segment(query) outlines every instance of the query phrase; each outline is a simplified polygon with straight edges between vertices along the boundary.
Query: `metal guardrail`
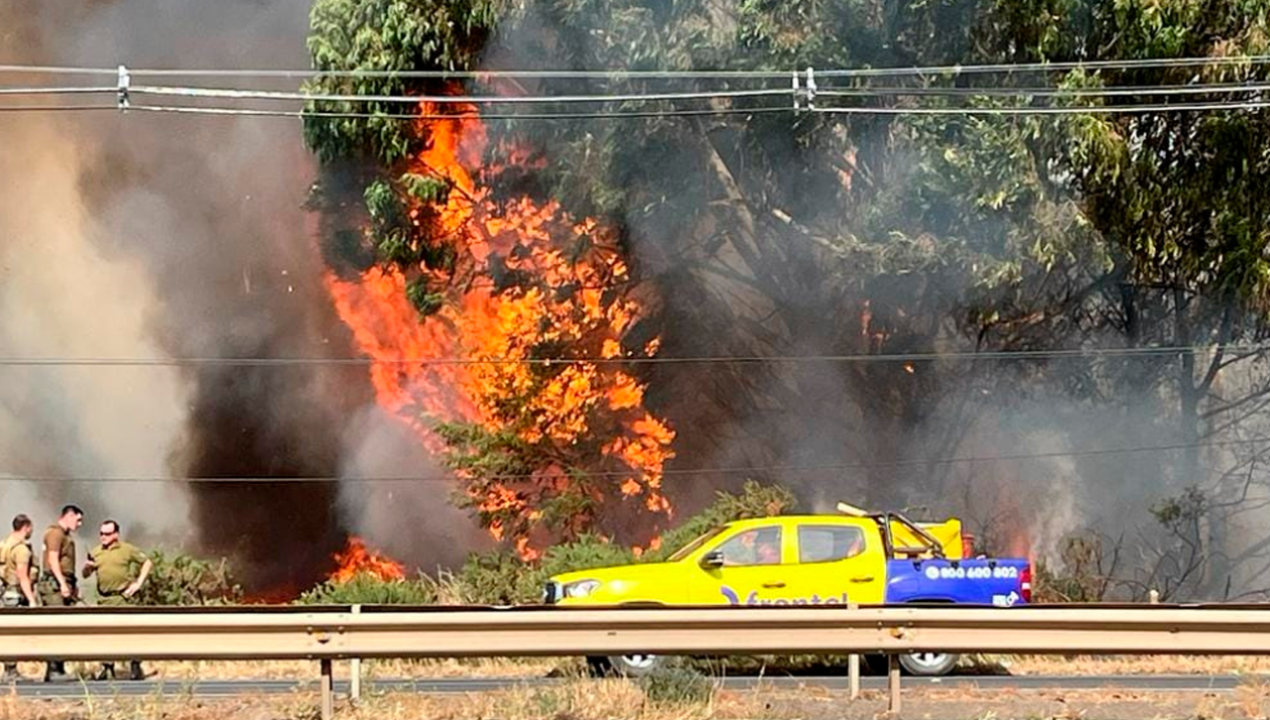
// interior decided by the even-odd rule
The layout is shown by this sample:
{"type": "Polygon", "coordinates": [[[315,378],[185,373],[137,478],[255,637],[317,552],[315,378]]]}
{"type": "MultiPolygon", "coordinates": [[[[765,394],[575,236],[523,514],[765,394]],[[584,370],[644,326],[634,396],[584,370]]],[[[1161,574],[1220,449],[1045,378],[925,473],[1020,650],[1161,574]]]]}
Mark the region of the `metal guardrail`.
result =
{"type": "Polygon", "coordinates": [[[891,657],[892,710],[899,711],[897,654],[923,651],[1058,654],[1270,654],[1270,608],[1263,606],[1065,606],[1007,608],[914,606],[714,608],[495,609],[445,608],[298,608],[32,610],[0,613],[0,661],[129,657],[146,660],[211,659],[240,660],[312,659],[322,661],[324,717],[332,711],[331,661],[355,658],[412,658],[466,656],[555,656],[643,653],[698,655],[882,653],[891,657]]]}

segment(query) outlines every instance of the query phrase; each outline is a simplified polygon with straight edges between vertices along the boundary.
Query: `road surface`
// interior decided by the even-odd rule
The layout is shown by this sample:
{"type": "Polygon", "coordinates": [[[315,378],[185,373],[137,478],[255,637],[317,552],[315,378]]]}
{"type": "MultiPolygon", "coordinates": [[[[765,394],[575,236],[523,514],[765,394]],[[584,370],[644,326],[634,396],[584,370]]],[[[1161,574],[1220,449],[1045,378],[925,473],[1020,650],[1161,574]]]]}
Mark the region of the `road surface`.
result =
{"type": "MultiPolygon", "coordinates": [[[[990,689],[1084,690],[1105,688],[1144,691],[1198,692],[1231,691],[1250,679],[1236,675],[1138,675],[1097,677],[997,676],[952,676],[940,678],[904,677],[904,687],[956,687],[990,689]]],[[[196,681],[162,680],[45,684],[34,679],[12,685],[19,696],[28,697],[74,699],[89,696],[179,696],[207,698],[318,691],[317,681],[267,680],[234,680],[196,681]]],[[[554,678],[454,678],[450,679],[376,679],[363,681],[363,693],[408,692],[431,694],[456,694],[497,690],[518,685],[542,686],[562,681],[554,678]]],[[[765,677],[730,677],[721,681],[726,688],[741,689],[763,684],[789,688],[811,686],[834,690],[848,690],[847,677],[769,676],[765,677]]],[[[861,685],[867,689],[885,689],[886,677],[864,676],[861,685]]],[[[336,693],[348,694],[350,684],[346,681],[336,681],[336,693]]],[[[9,687],[0,686],[0,692],[8,692],[9,687]]]]}

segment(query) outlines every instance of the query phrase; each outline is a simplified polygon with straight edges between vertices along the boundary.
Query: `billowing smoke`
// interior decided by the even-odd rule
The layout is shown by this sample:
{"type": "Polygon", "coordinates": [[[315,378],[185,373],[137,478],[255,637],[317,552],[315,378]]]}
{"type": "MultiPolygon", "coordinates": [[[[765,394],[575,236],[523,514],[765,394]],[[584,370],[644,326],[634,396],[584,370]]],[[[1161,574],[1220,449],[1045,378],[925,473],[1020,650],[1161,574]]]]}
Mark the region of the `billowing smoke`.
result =
{"type": "MultiPolygon", "coordinates": [[[[272,358],[346,358],[353,351],[323,289],[311,218],[303,208],[313,169],[298,126],[284,120],[168,117],[131,113],[0,116],[5,149],[0,155],[0,342],[7,357],[272,358]]],[[[47,516],[54,505],[75,500],[89,510],[89,523],[110,514],[147,537],[234,556],[249,589],[303,588],[323,576],[348,532],[335,482],[257,483],[253,478],[338,478],[341,473],[388,467],[363,453],[344,460],[345,448],[361,447],[359,409],[371,404],[364,367],[291,364],[262,366],[198,363],[190,365],[5,368],[0,391],[0,472],[15,476],[209,478],[219,482],[123,484],[5,483],[4,510],[47,516]]],[[[45,3],[3,11],[3,62],[77,66],[293,68],[306,66],[307,1],[45,3]]],[[[434,557],[398,522],[396,539],[376,534],[423,565],[434,557]]],[[[384,499],[360,499],[359,490],[382,494],[361,484],[344,494],[359,518],[374,518],[384,499]]],[[[63,84],[67,78],[27,78],[26,82],[63,84]]]]}
{"type": "MultiPolygon", "coordinates": [[[[57,482],[62,477],[160,479],[169,476],[168,454],[181,435],[191,386],[173,368],[3,366],[0,379],[0,501],[6,517],[24,511],[39,523],[52,522],[60,505],[77,501],[97,520],[113,516],[136,536],[178,540],[188,539],[188,499],[183,487],[171,483],[125,482],[105,485],[57,482]],[[47,478],[39,484],[5,480],[5,476],[47,478]]],[[[84,202],[78,185],[88,149],[67,140],[72,130],[44,119],[0,117],[5,149],[0,155],[0,347],[8,357],[62,358],[151,357],[162,351],[150,328],[161,305],[154,286],[138,261],[102,248],[102,229],[84,202]]]]}

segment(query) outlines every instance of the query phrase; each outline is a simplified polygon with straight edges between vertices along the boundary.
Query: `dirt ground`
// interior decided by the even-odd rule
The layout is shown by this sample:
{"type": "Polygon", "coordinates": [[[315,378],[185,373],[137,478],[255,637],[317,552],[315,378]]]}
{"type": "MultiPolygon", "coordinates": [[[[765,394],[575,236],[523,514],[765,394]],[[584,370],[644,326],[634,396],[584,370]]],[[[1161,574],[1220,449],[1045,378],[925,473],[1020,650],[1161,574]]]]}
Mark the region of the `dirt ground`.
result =
{"type": "MultiPolygon", "coordinates": [[[[357,708],[342,699],[337,708],[337,720],[696,720],[876,720],[887,717],[885,696],[875,690],[852,702],[845,693],[817,688],[757,688],[741,691],[715,690],[708,700],[654,704],[635,683],[613,680],[530,687],[453,696],[425,696],[395,693],[366,698],[357,708]]],[[[1270,688],[1253,682],[1234,691],[1209,693],[1084,691],[979,691],[952,689],[911,689],[904,692],[901,717],[914,720],[1131,720],[1238,720],[1267,717],[1270,707],[1270,688]]],[[[91,701],[33,700],[10,695],[0,700],[0,720],[312,720],[316,717],[317,697],[311,692],[209,701],[181,696],[96,699],[91,701]]]]}

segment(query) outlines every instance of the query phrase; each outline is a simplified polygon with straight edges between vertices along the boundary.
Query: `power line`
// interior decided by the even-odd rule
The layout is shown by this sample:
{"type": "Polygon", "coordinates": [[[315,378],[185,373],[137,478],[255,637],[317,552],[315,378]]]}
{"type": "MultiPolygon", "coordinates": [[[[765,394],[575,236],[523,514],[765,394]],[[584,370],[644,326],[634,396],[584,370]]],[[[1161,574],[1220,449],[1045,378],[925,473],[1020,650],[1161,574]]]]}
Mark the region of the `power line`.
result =
{"type": "Polygon", "coordinates": [[[423,120],[458,120],[469,119],[485,121],[610,119],[622,119],[791,113],[796,111],[791,107],[779,107],[680,109],[637,111],[613,111],[487,114],[467,113],[398,113],[265,110],[258,109],[191,106],[132,105],[128,110],[166,114],[287,118],[366,119],[414,121],[423,120]]]}
{"type": "MultiPolygon", "coordinates": [[[[128,68],[132,77],[200,77],[279,78],[303,79],[316,77],[357,78],[482,79],[486,78],[561,79],[787,79],[806,70],[802,67],[779,70],[714,69],[690,70],[655,69],[537,70],[490,69],[486,70],[427,70],[405,69],[383,70],[363,69],[335,70],[172,68],[128,68]]],[[[1242,56],[1163,58],[1076,61],[841,68],[814,70],[815,75],[828,78],[892,77],[935,75],[957,75],[1094,70],[1168,69],[1213,66],[1261,65],[1270,62],[1270,55],[1246,55],[1242,56]]],[[[10,64],[0,66],[0,73],[28,74],[117,75],[119,68],[42,66],[10,64]]]]}
{"type": "MultiPolygon", "coordinates": [[[[151,95],[184,97],[284,101],[358,102],[460,104],[502,104],[658,101],[798,96],[805,91],[788,87],[741,90],[699,91],[694,92],[575,95],[371,95],[355,93],[312,93],[252,90],[246,89],[167,86],[134,86],[127,90],[132,95],[151,95]]],[[[1250,93],[1270,90],[1270,82],[1247,83],[1204,83],[1066,88],[1029,86],[1013,87],[949,87],[937,86],[915,87],[889,86],[845,87],[829,86],[815,90],[816,97],[893,97],[898,96],[979,97],[1107,97],[1250,93]]],[[[69,87],[55,86],[17,86],[0,88],[0,95],[118,94],[118,86],[69,87]]]]}
{"type": "Polygon", "coordinates": [[[603,111],[567,113],[447,114],[403,114],[360,112],[295,111],[195,106],[168,106],[134,105],[128,109],[145,112],[198,115],[294,118],[367,119],[414,121],[436,119],[475,119],[483,121],[536,120],[620,119],[768,114],[772,113],[793,114],[807,112],[830,115],[851,115],[1018,116],[1041,115],[1142,114],[1166,112],[1197,112],[1262,109],[1270,107],[1270,100],[1244,102],[1170,103],[1135,105],[968,107],[931,108],[858,106],[817,107],[809,110],[800,110],[790,107],[675,109],[640,111],[603,111]]]}
{"type": "Polygon", "coordinates": [[[31,105],[0,105],[0,113],[44,113],[97,111],[104,110],[116,111],[119,109],[114,105],[31,105]]]}
{"type": "Polygon", "coordinates": [[[595,103],[755,98],[792,95],[794,91],[790,88],[662,93],[538,96],[480,95],[381,95],[304,93],[212,88],[146,86],[135,86],[129,89],[130,95],[148,95],[202,98],[256,100],[330,102],[371,102],[394,103],[470,104],[595,103]]]}
{"type": "Polygon", "coordinates": [[[1039,87],[946,87],[934,86],[924,87],[872,86],[856,88],[827,87],[816,90],[815,97],[880,97],[903,96],[972,97],[1078,97],[1086,98],[1123,97],[1250,93],[1270,90],[1270,83],[1258,82],[1254,83],[1199,83],[1189,84],[1088,87],[1074,88],[1039,87]]]}
{"type": "Polygon", "coordinates": [[[0,367],[83,367],[87,366],[148,367],[210,366],[253,367],[319,365],[354,366],[389,365],[452,366],[489,365],[539,365],[543,366],[581,364],[606,365],[858,363],[962,361],[993,361],[1059,359],[1156,358],[1177,355],[1213,354],[1218,352],[1236,354],[1255,354],[1270,351],[1270,344],[1230,345],[994,351],[988,352],[957,352],[814,355],[650,357],[613,358],[575,357],[549,358],[475,358],[441,357],[435,358],[303,357],[264,358],[258,357],[196,357],[174,358],[146,357],[0,357],[0,367]]]}
{"type": "Polygon", "coordinates": [[[1041,106],[971,107],[926,108],[858,106],[818,107],[808,110],[815,113],[835,115],[921,115],[944,116],[1021,116],[1044,115],[1141,114],[1165,112],[1198,112],[1236,110],[1252,110],[1270,107],[1270,100],[1264,101],[1230,102],[1159,103],[1137,105],[1041,106]]]}
{"type": "MultiPolygon", "coordinates": [[[[999,462],[1015,462],[1061,458],[1110,456],[1270,443],[1270,437],[1252,438],[1110,448],[1095,448],[1061,451],[903,460],[867,463],[841,463],[802,465],[733,466],[707,468],[667,469],[660,474],[665,478],[757,473],[787,473],[883,469],[902,467],[999,462]]],[[[0,475],[0,482],[71,482],[104,483],[275,484],[360,483],[453,483],[462,479],[454,475],[413,476],[408,475],[359,476],[245,477],[201,477],[169,478],[150,476],[26,476],[0,475]]],[[[625,478],[644,474],[628,471],[567,472],[570,478],[625,478]]],[[[532,480],[542,477],[537,473],[505,473],[501,474],[481,475],[481,479],[503,481],[532,480]]]]}
{"type": "MultiPolygon", "coordinates": [[[[1270,100],[1238,102],[1194,102],[1121,105],[956,107],[850,106],[817,107],[807,110],[773,106],[654,110],[640,111],[613,111],[482,114],[473,113],[433,114],[283,110],[197,106],[130,105],[129,111],[172,114],[288,118],[367,119],[413,121],[439,119],[475,119],[483,121],[625,119],[675,117],[813,113],[830,115],[947,116],[997,116],[1139,114],[1170,112],[1199,112],[1265,109],[1270,106],[1270,100]]],[[[109,105],[0,105],[0,112],[64,112],[119,109],[109,105]]]]}
{"type": "Polygon", "coordinates": [[[97,94],[109,93],[113,94],[117,92],[117,87],[6,87],[0,89],[0,96],[51,95],[97,94]]]}

